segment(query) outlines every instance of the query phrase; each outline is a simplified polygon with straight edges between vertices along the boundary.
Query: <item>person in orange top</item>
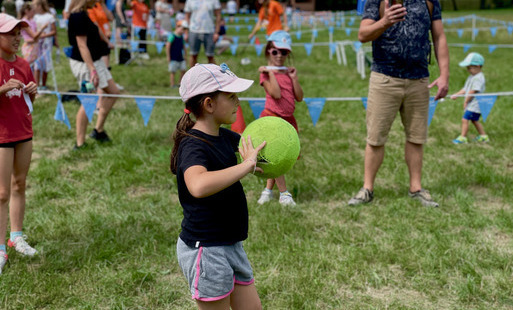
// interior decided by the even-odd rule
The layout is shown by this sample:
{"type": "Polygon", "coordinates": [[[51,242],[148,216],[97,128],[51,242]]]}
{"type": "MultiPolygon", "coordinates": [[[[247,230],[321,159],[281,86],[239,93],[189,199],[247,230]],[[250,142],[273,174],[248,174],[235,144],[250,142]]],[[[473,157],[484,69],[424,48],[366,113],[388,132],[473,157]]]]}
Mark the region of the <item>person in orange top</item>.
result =
{"type": "Polygon", "coordinates": [[[282,6],[277,1],[271,0],[258,0],[258,5],[260,5],[259,14],[259,18],[257,23],[248,37],[250,40],[254,36],[259,29],[264,25],[267,27],[266,32],[269,37],[272,33],[277,30],[282,30],[289,31],[287,17],[282,6]]]}
{"type": "MultiPolygon", "coordinates": [[[[146,33],[147,23],[149,15],[149,9],[144,0],[133,0],[131,3],[131,7],[133,11],[132,22],[132,26],[133,30],[131,31],[136,31],[136,28],[139,28],[138,33],[136,33],[141,41],[146,41],[146,33]]],[[[139,49],[142,50],[147,56],[147,47],[146,43],[139,43],[139,49]]]]}
{"type": "Polygon", "coordinates": [[[104,51],[102,58],[105,63],[108,68],[109,64],[110,51],[113,47],[113,46],[109,39],[111,35],[111,31],[110,24],[114,18],[112,12],[106,7],[105,0],[98,0],[93,7],[87,10],[88,15],[92,22],[96,24],[99,29],[99,33],[102,40],[106,42],[109,48],[104,51]]]}

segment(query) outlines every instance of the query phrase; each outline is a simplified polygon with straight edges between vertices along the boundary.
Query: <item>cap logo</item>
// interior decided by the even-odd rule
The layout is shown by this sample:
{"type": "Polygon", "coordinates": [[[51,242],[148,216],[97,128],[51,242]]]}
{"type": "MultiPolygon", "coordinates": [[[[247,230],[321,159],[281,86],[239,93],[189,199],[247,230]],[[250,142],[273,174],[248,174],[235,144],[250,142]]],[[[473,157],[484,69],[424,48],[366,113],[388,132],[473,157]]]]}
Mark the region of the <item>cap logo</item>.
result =
{"type": "Polygon", "coordinates": [[[222,63],[220,66],[221,72],[229,75],[233,77],[236,77],[236,75],[231,71],[226,63],[222,63]]]}

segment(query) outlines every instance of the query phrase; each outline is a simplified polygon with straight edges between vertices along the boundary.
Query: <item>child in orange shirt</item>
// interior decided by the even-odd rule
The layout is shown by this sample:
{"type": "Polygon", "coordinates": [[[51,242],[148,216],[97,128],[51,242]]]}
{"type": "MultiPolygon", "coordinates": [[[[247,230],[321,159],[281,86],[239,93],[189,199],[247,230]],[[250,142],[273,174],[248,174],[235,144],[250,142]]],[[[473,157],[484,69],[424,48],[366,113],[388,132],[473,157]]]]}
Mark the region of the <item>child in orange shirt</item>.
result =
{"type": "MultiPolygon", "coordinates": [[[[132,31],[137,31],[135,34],[139,36],[139,41],[146,41],[146,35],[147,23],[149,15],[149,9],[144,0],[133,0],[131,3],[131,7],[133,11],[132,22],[132,31]]],[[[147,47],[146,43],[139,43],[139,49],[143,52],[142,57],[146,59],[150,59],[147,53],[147,47]]]]}

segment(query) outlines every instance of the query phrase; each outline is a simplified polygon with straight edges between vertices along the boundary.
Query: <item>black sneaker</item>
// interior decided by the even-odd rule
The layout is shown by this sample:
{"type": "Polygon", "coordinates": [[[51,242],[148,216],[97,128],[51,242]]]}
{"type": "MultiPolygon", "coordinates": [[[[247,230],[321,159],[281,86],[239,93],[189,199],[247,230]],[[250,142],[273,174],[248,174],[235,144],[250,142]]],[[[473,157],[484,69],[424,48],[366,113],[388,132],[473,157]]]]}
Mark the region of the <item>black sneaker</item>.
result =
{"type": "Polygon", "coordinates": [[[74,146],[72,150],[73,151],[79,151],[84,149],[88,146],[86,145],[88,144],[84,143],[83,144],[79,146],[76,143],[74,146]]]}
{"type": "Polygon", "coordinates": [[[111,142],[111,140],[107,134],[106,131],[99,132],[95,129],[94,128],[90,135],[90,137],[102,143],[105,142],[111,142]]]}

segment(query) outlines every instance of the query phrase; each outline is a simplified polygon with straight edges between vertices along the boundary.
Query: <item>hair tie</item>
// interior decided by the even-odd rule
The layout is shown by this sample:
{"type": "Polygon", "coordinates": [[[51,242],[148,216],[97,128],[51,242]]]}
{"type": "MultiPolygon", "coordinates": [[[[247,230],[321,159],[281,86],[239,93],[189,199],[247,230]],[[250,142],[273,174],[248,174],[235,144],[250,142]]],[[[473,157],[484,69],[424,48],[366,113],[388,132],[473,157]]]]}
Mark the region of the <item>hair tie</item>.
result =
{"type": "Polygon", "coordinates": [[[189,111],[186,107],[184,110],[185,115],[186,114],[190,114],[191,113],[190,110],[189,111]]]}

